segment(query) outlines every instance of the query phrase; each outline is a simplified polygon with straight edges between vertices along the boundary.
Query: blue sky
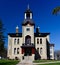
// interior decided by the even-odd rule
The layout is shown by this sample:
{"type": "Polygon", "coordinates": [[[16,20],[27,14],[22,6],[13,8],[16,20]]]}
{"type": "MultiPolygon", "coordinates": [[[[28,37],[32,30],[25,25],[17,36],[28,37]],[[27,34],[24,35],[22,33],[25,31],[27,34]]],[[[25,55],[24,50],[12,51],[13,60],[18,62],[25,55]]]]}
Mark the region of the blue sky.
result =
{"type": "MultiPolygon", "coordinates": [[[[24,12],[26,11],[28,3],[30,6],[31,11],[32,9],[33,15],[33,19],[36,25],[35,27],[39,26],[40,28],[40,32],[50,32],[51,33],[50,36],[50,42],[55,44],[55,50],[59,50],[60,48],[60,15],[54,16],[56,15],[52,15],[52,11],[55,7],[60,6],[60,0],[0,0],[0,19],[2,19],[4,26],[6,29],[5,35],[8,37],[7,34],[10,33],[15,32],[15,28],[18,24],[19,28],[19,31],[22,32],[22,31],[21,27],[22,29],[21,24],[24,19],[24,12]]],[[[6,38],[5,42],[5,46],[7,46],[8,41],[6,40],[9,38],[6,38]]]]}

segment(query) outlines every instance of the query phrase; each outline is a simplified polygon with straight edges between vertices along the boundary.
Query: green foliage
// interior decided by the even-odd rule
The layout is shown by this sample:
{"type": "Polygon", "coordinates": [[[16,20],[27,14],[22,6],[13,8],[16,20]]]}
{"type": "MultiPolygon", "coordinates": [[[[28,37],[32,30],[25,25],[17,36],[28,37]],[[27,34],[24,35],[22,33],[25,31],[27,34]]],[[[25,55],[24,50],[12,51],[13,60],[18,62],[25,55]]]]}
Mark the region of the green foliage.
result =
{"type": "Polygon", "coordinates": [[[2,20],[0,20],[0,56],[4,57],[3,56],[5,47],[4,49],[4,45],[5,41],[3,40],[5,40],[4,31],[5,31],[4,26],[2,22],[2,20]]]}
{"type": "Polygon", "coordinates": [[[57,15],[58,13],[59,11],[60,13],[60,6],[59,6],[55,8],[54,8],[52,12],[52,14],[53,14],[57,15]]]}
{"type": "Polygon", "coordinates": [[[15,60],[0,60],[0,65],[15,65],[20,61],[15,60]]]}

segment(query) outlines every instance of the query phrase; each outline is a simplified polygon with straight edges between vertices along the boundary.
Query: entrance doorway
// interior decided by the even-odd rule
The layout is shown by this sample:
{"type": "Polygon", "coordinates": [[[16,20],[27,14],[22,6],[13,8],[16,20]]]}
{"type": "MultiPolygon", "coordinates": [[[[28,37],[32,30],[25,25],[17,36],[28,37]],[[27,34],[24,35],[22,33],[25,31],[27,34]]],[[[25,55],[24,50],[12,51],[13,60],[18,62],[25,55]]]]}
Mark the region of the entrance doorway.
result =
{"type": "Polygon", "coordinates": [[[25,48],[25,51],[24,56],[31,56],[32,54],[32,49],[30,48],[25,48]]]}

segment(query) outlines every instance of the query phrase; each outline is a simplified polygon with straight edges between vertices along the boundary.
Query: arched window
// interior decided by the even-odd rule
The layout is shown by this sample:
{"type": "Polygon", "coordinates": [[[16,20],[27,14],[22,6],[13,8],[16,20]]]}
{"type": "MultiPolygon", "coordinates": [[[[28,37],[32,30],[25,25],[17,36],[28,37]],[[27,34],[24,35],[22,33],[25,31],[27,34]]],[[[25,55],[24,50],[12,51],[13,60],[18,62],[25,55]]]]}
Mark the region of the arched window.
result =
{"type": "Polygon", "coordinates": [[[19,48],[17,48],[17,54],[19,54],[19,48]]]}
{"type": "Polygon", "coordinates": [[[39,38],[37,38],[37,44],[39,44],[39,38]]]}
{"type": "Polygon", "coordinates": [[[40,44],[42,44],[42,39],[40,39],[40,44]]]}
{"type": "Polygon", "coordinates": [[[39,48],[37,48],[38,54],[39,52],[39,48]]]}
{"type": "Polygon", "coordinates": [[[42,54],[42,48],[40,48],[40,54],[42,54]]]}
{"type": "Polygon", "coordinates": [[[25,41],[26,45],[32,44],[31,43],[31,36],[27,35],[25,38],[25,41]]]}
{"type": "Polygon", "coordinates": [[[17,44],[19,44],[19,39],[17,39],[17,44]]]}
{"type": "Polygon", "coordinates": [[[16,44],[16,39],[14,39],[14,44],[16,44]]]}
{"type": "Polygon", "coordinates": [[[16,48],[14,48],[14,54],[16,54],[16,48]]]}

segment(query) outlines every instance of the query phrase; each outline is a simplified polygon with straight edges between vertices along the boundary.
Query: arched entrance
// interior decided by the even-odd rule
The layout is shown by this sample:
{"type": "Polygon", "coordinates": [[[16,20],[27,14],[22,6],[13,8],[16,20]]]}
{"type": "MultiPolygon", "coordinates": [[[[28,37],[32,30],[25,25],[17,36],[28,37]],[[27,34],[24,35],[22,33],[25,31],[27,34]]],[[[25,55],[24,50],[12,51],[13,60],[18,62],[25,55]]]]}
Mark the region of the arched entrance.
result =
{"type": "Polygon", "coordinates": [[[31,43],[31,36],[27,35],[26,37],[25,35],[25,43],[21,46],[22,50],[22,54],[24,54],[24,56],[33,56],[31,55],[35,53],[35,47],[33,43],[31,43]]]}
{"type": "Polygon", "coordinates": [[[31,43],[31,36],[27,35],[25,38],[25,43],[26,45],[30,45],[31,43]]]}

